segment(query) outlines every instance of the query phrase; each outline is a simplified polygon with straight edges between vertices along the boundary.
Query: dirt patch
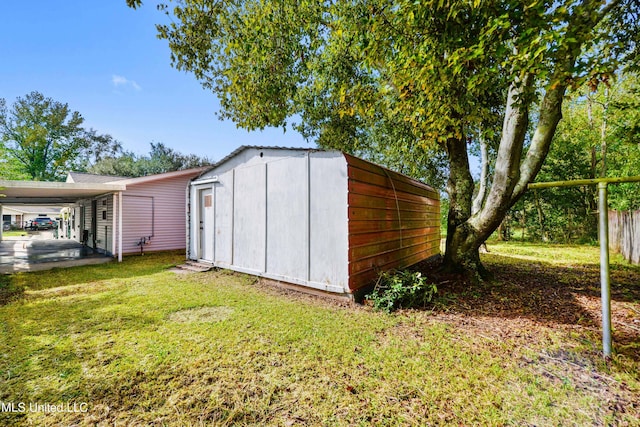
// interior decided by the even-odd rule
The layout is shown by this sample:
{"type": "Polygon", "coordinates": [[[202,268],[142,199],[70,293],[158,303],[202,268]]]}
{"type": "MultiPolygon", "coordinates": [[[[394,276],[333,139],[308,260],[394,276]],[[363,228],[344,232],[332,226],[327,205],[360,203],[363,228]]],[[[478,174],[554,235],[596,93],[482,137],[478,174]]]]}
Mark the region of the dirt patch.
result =
{"type": "Polygon", "coordinates": [[[172,313],[168,316],[168,320],[178,323],[213,323],[223,321],[230,317],[234,312],[234,308],[223,306],[218,306],[216,307],[200,307],[183,310],[172,313]]]}
{"type": "Polygon", "coordinates": [[[594,420],[594,425],[604,425],[607,417],[618,419],[624,413],[637,413],[640,408],[636,393],[628,387],[624,381],[616,381],[613,377],[602,372],[594,365],[593,361],[599,355],[591,355],[585,356],[568,350],[557,350],[552,352],[541,352],[537,358],[531,359],[524,357],[520,365],[528,368],[539,375],[546,378],[557,387],[567,387],[579,393],[598,397],[598,403],[597,408],[593,408],[595,413],[602,417],[598,420],[594,420]]]}
{"type": "Polygon", "coordinates": [[[268,293],[274,295],[280,295],[292,300],[313,302],[352,309],[362,308],[362,306],[354,302],[348,295],[342,294],[336,294],[329,292],[320,291],[310,288],[305,288],[304,286],[296,285],[264,278],[260,278],[253,281],[252,285],[259,288],[268,293]]]}
{"type": "MultiPolygon", "coordinates": [[[[485,265],[494,275],[494,279],[480,283],[468,283],[456,276],[443,274],[438,271],[438,265],[424,263],[414,266],[438,286],[438,290],[433,313],[461,315],[468,318],[496,319],[496,330],[507,330],[506,325],[516,325],[526,320],[532,324],[566,330],[599,332],[601,327],[600,279],[599,265],[582,265],[578,266],[556,265],[540,262],[516,262],[505,256],[487,254],[482,258],[485,265]]],[[[618,353],[636,361],[640,361],[640,323],[638,319],[638,303],[640,299],[640,276],[637,270],[619,267],[611,269],[612,321],[615,327],[613,339],[618,353]]]]}

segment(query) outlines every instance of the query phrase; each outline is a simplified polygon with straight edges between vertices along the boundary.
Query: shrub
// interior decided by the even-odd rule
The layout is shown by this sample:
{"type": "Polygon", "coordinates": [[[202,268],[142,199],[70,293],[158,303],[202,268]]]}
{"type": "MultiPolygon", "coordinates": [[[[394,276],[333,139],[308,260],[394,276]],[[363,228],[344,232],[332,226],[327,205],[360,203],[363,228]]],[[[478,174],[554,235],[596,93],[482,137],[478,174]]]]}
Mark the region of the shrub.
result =
{"type": "Polygon", "coordinates": [[[422,276],[420,272],[393,270],[380,274],[372,293],[368,294],[366,298],[372,301],[374,308],[389,313],[400,308],[413,308],[424,307],[430,302],[437,291],[436,285],[431,283],[427,283],[426,278],[422,276]]]}

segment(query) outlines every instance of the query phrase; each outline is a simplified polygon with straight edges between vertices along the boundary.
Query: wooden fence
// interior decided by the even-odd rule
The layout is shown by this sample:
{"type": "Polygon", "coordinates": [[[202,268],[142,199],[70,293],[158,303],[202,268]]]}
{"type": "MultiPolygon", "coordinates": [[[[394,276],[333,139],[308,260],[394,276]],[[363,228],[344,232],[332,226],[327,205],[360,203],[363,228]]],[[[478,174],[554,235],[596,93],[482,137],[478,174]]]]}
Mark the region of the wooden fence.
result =
{"type": "Polygon", "coordinates": [[[634,264],[640,264],[640,210],[632,212],[609,211],[608,215],[609,219],[609,245],[611,250],[622,254],[625,259],[634,264]]]}

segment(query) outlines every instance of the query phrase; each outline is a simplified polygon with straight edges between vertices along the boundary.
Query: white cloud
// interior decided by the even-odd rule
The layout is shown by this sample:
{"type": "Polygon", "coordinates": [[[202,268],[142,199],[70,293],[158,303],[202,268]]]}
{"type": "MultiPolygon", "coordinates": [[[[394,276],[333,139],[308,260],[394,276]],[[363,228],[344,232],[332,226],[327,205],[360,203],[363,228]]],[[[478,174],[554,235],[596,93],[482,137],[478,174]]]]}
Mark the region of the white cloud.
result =
{"type": "Polygon", "coordinates": [[[118,75],[112,75],[112,83],[114,87],[127,86],[129,86],[133,88],[137,91],[139,91],[143,89],[135,81],[127,79],[126,77],[118,75]]]}

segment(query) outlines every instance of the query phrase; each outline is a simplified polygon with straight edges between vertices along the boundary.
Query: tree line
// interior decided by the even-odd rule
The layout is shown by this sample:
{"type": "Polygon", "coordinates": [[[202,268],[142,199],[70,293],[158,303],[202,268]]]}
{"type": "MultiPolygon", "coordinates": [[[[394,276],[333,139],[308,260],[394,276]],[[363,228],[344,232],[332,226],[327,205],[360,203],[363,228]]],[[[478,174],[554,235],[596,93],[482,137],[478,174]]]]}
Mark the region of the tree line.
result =
{"type": "MultiPolygon", "coordinates": [[[[536,181],[541,182],[603,177],[640,176],[640,80],[637,74],[629,73],[617,77],[597,88],[586,86],[574,92],[563,108],[563,119],[560,123],[551,149],[536,181]]],[[[502,236],[554,242],[597,242],[597,190],[594,186],[530,190],[510,211],[506,221],[511,234],[502,236]]],[[[611,209],[623,211],[640,209],[640,183],[624,183],[609,186],[609,205],[611,209]]]]}
{"type": "Polygon", "coordinates": [[[4,99],[0,98],[0,176],[4,179],[27,179],[45,181],[63,181],[68,171],[74,171],[117,176],[136,177],[196,167],[212,163],[208,158],[190,154],[186,155],[175,151],[161,142],[150,142],[150,153],[141,156],[124,149],[122,143],[108,134],[102,134],[93,129],[84,127],[84,119],[80,113],[71,109],[69,105],[45,96],[39,92],[35,91],[19,98],[9,107],[4,99]]]}

